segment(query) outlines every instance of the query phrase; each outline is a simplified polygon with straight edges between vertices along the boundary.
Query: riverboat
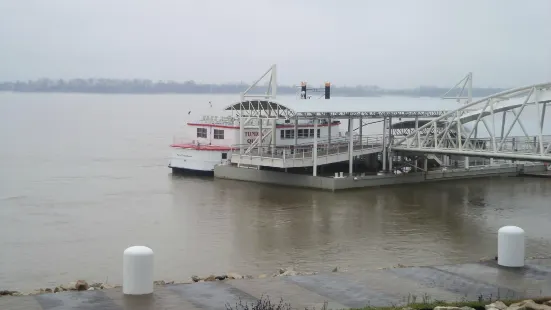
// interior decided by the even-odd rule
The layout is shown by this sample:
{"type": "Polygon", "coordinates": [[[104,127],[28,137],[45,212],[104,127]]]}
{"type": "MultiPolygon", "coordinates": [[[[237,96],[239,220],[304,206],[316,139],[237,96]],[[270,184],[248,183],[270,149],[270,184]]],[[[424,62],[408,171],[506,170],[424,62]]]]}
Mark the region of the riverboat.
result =
{"type": "MultiPolygon", "coordinates": [[[[271,151],[270,146],[288,146],[299,145],[303,147],[314,144],[314,134],[318,138],[338,137],[343,135],[339,130],[340,121],[326,119],[306,120],[298,120],[296,124],[288,119],[249,119],[242,129],[238,117],[232,116],[203,116],[200,120],[187,122],[181,135],[174,137],[173,142],[170,146],[172,150],[169,166],[174,172],[183,171],[188,171],[208,173],[212,174],[216,165],[229,163],[232,153],[256,144],[261,140],[262,145],[267,145],[267,154],[271,151]],[[269,135],[261,137],[262,130],[272,128],[269,135]],[[243,130],[243,137],[239,136],[243,130]],[[314,121],[318,123],[314,127],[314,121]]],[[[324,89],[308,89],[304,81],[300,87],[300,91],[297,91],[296,100],[313,99],[308,93],[322,92],[322,96],[325,100],[330,98],[330,83],[325,83],[324,89]]],[[[268,71],[272,73],[270,83],[275,83],[275,74],[276,70],[275,65],[268,71]]],[[[274,98],[277,85],[272,85],[269,97],[274,98]]],[[[245,94],[241,94],[242,103],[245,94]]],[[[258,81],[246,91],[250,90],[258,81]]]]}

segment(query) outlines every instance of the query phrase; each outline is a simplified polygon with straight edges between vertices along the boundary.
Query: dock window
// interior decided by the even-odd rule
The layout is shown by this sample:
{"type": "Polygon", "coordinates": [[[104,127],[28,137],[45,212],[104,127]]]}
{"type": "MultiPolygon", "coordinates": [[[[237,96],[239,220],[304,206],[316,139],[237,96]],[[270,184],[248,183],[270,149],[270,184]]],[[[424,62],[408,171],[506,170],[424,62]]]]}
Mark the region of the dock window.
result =
{"type": "Polygon", "coordinates": [[[214,139],[224,139],[224,130],[216,129],[214,129],[214,139]]]}
{"type": "Polygon", "coordinates": [[[205,128],[197,128],[197,138],[207,138],[207,129],[205,128]]]}

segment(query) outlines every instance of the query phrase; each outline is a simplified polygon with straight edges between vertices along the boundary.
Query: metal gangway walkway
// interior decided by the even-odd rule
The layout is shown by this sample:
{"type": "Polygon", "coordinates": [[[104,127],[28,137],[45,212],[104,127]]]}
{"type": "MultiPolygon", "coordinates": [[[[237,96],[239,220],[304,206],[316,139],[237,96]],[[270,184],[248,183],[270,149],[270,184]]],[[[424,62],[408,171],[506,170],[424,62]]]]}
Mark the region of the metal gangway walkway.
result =
{"type": "MultiPolygon", "coordinates": [[[[240,145],[236,145],[234,150],[232,150],[230,160],[232,164],[251,166],[262,166],[282,168],[313,167],[316,155],[316,151],[311,143],[275,147],[268,145],[255,148],[246,153],[239,152],[240,145]]],[[[351,140],[347,137],[339,137],[341,138],[325,139],[317,141],[317,165],[322,165],[348,161],[350,158],[349,149],[351,140]]],[[[383,152],[383,136],[379,135],[359,136],[357,135],[352,138],[353,157],[383,152]]],[[[249,147],[249,145],[243,145],[243,147],[249,147]]]]}
{"type": "Polygon", "coordinates": [[[495,158],[510,160],[551,162],[551,124],[546,123],[546,109],[551,100],[551,83],[544,83],[514,89],[495,94],[466,104],[456,109],[436,118],[400,137],[395,136],[389,147],[390,152],[453,155],[469,157],[495,158]],[[442,121],[446,124],[442,130],[442,121]]]}

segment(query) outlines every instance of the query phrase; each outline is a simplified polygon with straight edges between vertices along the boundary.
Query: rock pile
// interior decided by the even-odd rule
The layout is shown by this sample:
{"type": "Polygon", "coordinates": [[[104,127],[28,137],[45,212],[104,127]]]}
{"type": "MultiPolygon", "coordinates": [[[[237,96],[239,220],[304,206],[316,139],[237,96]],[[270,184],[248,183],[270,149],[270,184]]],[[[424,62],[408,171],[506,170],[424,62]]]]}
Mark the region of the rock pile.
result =
{"type": "Polygon", "coordinates": [[[532,300],[524,300],[524,301],[512,304],[508,306],[503,303],[504,302],[498,301],[485,306],[485,310],[551,310],[551,300],[546,301],[540,304],[532,300]]]}
{"type": "Polygon", "coordinates": [[[95,290],[99,290],[113,288],[119,286],[114,286],[104,283],[94,283],[90,285],[84,280],[76,280],[78,281],[68,283],[67,285],[60,285],[53,288],[41,288],[28,293],[24,293],[17,291],[10,291],[6,290],[0,291],[0,296],[16,296],[33,295],[37,295],[49,293],[56,293],[68,291],[76,291],[95,290]]]}
{"type": "MultiPolygon", "coordinates": [[[[60,285],[53,288],[42,288],[29,293],[22,293],[18,291],[0,290],[0,296],[11,296],[34,295],[49,293],[58,293],[68,291],[100,290],[120,287],[121,286],[110,285],[106,283],[94,283],[90,284],[86,281],[82,280],[77,280],[77,281],[69,283],[65,285],[60,285]]],[[[160,281],[154,281],[154,285],[161,286],[175,284],[185,284],[199,282],[219,281],[243,279],[254,279],[253,275],[243,275],[233,272],[228,272],[230,273],[219,275],[211,275],[204,277],[200,277],[195,275],[191,277],[189,281],[180,282],[159,280],[160,281]]],[[[281,268],[271,275],[271,277],[293,276],[302,275],[312,275],[317,273],[315,272],[296,272],[292,266],[287,268],[281,268]]],[[[262,274],[257,277],[260,278],[268,278],[268,274],[262,274]]],[[[332,272],[337,272],[337,267],[332,272]]]]}
{"type": "MultiPolygon", "coordinates": [[[[485,305],[485,310],[551,310],[551,299],[541,303],[537,303],[533,300],[525,300],[523,301],[511,304],[508,307],[503,301],[496,301],[492,303],[485,305]]],[[[465,307],[443,306],[437,306],[432,310],[475,310],[474,308],[463,306],[465,307]]],[[[410,308],[403,308],[403,310],[413,310],[410,308]]]]}
{"type": "Polygon", "coordinates": [[[226,274],[215,276],[217,275],[210,275],[206,277],[200,277],[195,275],[191,277],[192,282],[201,282],[218,281],[238,279],[252,279],[253,277],[249,275],[242,276],[242,275],[232,272],[226,274]]]}
{"type": "MultiPolygon", "coordinates": [[[[244,275],[244,276],[234,272],[231,272],[226,274],[215,276],[217,275],[210,275],[205,277],[201,277],[194,274],[191,278],[191,282],[199,282],[218,281],[240,279],[254,279],[254,277],[250,275],[244,275]]],[[[270,275],[272,277],[287,276],[308,275],[312,275],[317,273],[315,272],[299,272],[295,271],[293,267],[289,267],[287,268],[281,268],[276,272],[270,275]]],[[[261,279],[266,278],[269,276],[266,274],[262,274],[257,277],[261,279]]],[[[332,271],[336,272],[337,268],[332,271]]]]}

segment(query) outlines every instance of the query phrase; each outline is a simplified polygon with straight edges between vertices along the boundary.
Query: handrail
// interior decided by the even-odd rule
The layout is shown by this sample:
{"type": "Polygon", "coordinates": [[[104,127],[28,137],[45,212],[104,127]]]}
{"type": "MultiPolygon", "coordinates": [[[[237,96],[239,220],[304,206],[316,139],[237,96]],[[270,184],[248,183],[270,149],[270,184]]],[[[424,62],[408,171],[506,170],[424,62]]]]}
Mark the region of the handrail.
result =
{"type": "MultiPolygon", "coordinates": [[[[466,138],[461,139],[462,147],[463,150],[500,153],[509,153],[532,154],[540,152],[539,136],[518,136],[516,137],[509,137],[503,141],[500,146],[496,146],[495,148],[491,137],[477,138],[473,138],[468,141],[468,145],[464,145],[466,138]]],[[[457,144],[457,138],[444,138],[440,137],[438,141],[438,149],[443,150],[460,150],[457,144]]],[[[428,150],[435,149],[433,142],[430,139],[426,144],[421,146],[407,147],[409,149],[424,149],[428,150]]],[[[546,135],[542,136],[544,146],[551,143],[551,135],[546,135]]],[[[393,149],[400,148],[404,145],[394,145],[393,149]]]]}
{"type": "MultiPolygon", "coordinates": [[[[247,153],[241,153],[239,149],[247,147],[249,145],[241,145],[237,144],[232,146],[231,156],[238,156],[240,164],[244,158],[248,158],[252,161],[253,158],[259,158],[262,160],[266,159],[271,160],[279,160],[285,162],[292,161],[294,167],[297,160],[303,164],[305,160],[312,160],[314,153],[313,144],[308,144],[276,146],[268,145],[264,145],[261,147],[257,147],[247,153]]],[[[349,154],[349,139],[334,143],[332,139],[331,143],[318,143],[317,154],[318,160],[325,158],[327,163],[329,156],[344,154],[349,154]]],[[[378,136],[374,137],[366,136],[360,138],[356,136],[357,138],[352,140],[352,146],[353,152],[368,150],[379,150],[383,147],[382,138],[378,136]]]]}

